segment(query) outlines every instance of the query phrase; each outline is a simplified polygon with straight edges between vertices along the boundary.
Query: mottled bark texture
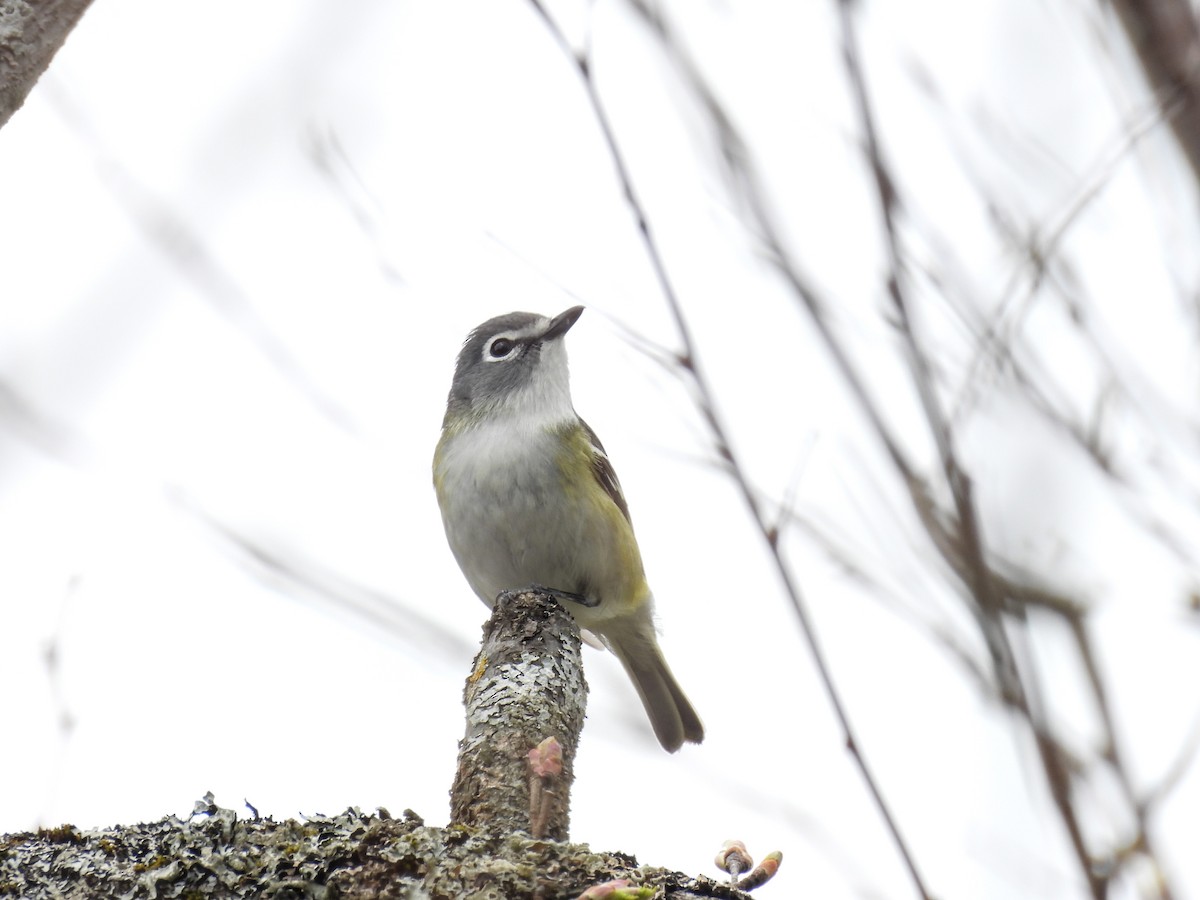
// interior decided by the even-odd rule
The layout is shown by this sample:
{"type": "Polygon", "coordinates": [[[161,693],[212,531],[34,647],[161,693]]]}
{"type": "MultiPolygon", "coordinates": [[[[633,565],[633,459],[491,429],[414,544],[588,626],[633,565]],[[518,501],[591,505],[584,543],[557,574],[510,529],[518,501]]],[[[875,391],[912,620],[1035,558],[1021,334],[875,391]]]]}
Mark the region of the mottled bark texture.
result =
{"type": "MultiPolygon", "coordinates": [[[[485,629],[485,640],[464,694],[469,718],[452,795],[453,824],[446,828],[428,827],[410,810],[397,820],[382,809],[374,816],[353,808],[340,815],[280,821],[218,807],[210,794],[197,804],[191,818],[84,831],[69,825],[27,834],[0,835],[0,896],[36,900],[90,900],[97,897],[122,897],[131,900],[172,897],[236,900],[265,897],[352,900],[461,900],[545,900],[577,897],[591,886],[622,878],[668,900],[743,899],[748,896],[719,881],[638,865],[633,856],[593,851],[585,845],[566,843],[572,765],[584,716],[586,688],[581,669],[579,631],[570,616],[545,594],[524,591],[501,602],[485,629]]],[[[670,811],[640,808],[635,800],[621,798],[626,814],[670,819],[670,811]]]]}
{"type": "Polygon", "coordinates": [[[319,900],[463,900],[555,900],[578,897],[589,886],[619,878],[658,889],[666,900],[746,897],[711,879],[642,866],[622,853],[593,852],[585,845],[540,841],[518,833],[499,837],[456,828],[428,827],[411,811],[398,820],[383,810],[373,816],[352,808],[337,816],[316,816],[279,821],[220,808],[207,796],[190,819],[167,818],[154,823],[89,830],[66,825],[33,833],[0,836],[0,897],[24,900],[66,900],[191,898],[195,900],[319,900]]]}
{"type": "Polygon", "coordinates": [[[451,822],[492,834],[506,834],[520,831],[542,838],[565,842],[569,828],[569,791],[573,778],[573,762],[585,714],[587,689],[582,670],[579,630],[570,615],[545,593],[530,590],[502,595],[484,629],[484,641],[464,691],[467,723],[451,795],[451,822]],[[561,768],[553,765],[549,774],[531,762],[530,752],[551,737],[561,746],[561,768]]]}
{"type": "Polygon", "coordinates": [[[0,128],[21,105],[66,38],[90,4],[91,0],[0,0],[0,128]]]}

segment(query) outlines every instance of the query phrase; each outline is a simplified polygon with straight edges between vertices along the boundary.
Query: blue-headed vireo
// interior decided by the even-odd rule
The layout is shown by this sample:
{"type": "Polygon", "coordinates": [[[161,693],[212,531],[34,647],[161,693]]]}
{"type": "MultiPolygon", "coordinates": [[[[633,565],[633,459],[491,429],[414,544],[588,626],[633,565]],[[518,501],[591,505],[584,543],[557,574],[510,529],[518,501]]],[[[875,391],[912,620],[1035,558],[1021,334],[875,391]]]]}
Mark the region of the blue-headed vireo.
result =
{"type": "Polygon", "coordinates": [[[494,318],[473,329],[459,354],[433,467],[434,482],[449,545],[470,586],[490,608],[501,591],[538,584],[566,594],[575,601],[567,607],[582,628],[600,637],[619,659],[637,689],[660,744],[673,753],[686,741],[698,743],[703,740],[703,725],[666,664],[655,636],[653,601],[621,488],[600,440],[572,407],[564,336],[584,310],[576,306],[552,318],[519,311],[494,318]]]}

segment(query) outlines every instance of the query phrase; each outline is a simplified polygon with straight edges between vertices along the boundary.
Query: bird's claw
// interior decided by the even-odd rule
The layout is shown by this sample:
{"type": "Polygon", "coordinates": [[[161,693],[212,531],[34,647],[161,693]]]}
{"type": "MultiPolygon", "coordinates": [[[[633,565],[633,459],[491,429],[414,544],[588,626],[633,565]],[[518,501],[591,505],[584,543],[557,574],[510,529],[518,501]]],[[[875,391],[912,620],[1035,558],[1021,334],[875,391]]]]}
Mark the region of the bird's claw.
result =
{"type": "Polygon", "coordinates": [[[597,608],[601,602],[597,599],[588,597],[581,594],[557,589],[534,583],[518,590],[506,590],[501,592],[497,599],[521,593],[525,591],[531,591],[548,595],[560,602],[572,603],[588,608],[597,608]]]}

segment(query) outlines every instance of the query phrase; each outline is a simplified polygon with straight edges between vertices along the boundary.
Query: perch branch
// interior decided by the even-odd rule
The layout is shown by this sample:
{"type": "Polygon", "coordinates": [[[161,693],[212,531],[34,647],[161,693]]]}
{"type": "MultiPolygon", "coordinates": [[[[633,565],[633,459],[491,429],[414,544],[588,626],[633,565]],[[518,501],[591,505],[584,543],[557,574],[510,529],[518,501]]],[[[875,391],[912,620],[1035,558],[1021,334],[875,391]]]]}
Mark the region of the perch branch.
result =
{"type": "Polygon", "coordinates": [[[540,590],[501,594],[484,629],[484,640],[463,694],[467,713],[466,735],[460,743],[457,771],[451,793],[451,822],[498,834],[522,831],[539,838],[565,841],[569,831],[569,792],[573,777],[573,763],[585,714],[587,686],[583,676],[579,631],[569,613],[540,590]],[[556,739],[559,748],[550,751],[546,739],[556,739]]]}

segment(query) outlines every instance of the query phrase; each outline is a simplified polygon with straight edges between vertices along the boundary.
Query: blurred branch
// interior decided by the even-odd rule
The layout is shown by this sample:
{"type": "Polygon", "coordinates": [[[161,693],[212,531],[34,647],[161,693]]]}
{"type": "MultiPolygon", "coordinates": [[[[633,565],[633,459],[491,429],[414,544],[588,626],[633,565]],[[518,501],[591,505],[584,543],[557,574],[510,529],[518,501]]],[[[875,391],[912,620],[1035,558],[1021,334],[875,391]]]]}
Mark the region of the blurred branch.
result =
{"type": "Polygon", "coordinates": [[[18,0],[0,7],[0,79],[0,129],[24,103],[27,96],[90,4],[92,0],[18,0]]]}
{"type": "MultiPolygon", "coordinates": [[[[1031,657],[1019,668],[1001,617],[1002,608],[1024,627],[1028,607],[1037,603],[1065,618],[1071,628],[1105,732],[1103,755],[1122,786],[1128,804],[1137,817],[1137,837],[1133,843],[1154,860],[1143,812],[1137,807],[1130,780],[1119,753],[1110,706],[1083,621],[1086,607],[1001,577],[989,563],[969,477],[956,455],[952,433],[938,397],[930,365],[914,327],[905,290],[906,270],[897,224],[898,193],[878,138],[872,104],[857,43],[851,0],[837,0],[841,27],[843,56],[865,144],[864,151],[873,177],[889,262],[888,290],[927,422],[937,445],[945,480],[954,501],[953,517],[938,509],[929,495],[916,508],[933,541],[967,589],[992,655],[1002,698],[1017,710],[1030,726],[1049,789],[1076,856],[1077,862],[1095,900],[1104,900],[1119,865],[1101,865],[1088,848],[1075,792],[1076,767],[1047,725],[1039,699],[1042,687],[1031,657]]],[[[1161,897],[1170,896],[1164,879],[1160,888],[1161,897]]]]}
{"type": "Polygon", "coordinates": [[[308,130],[303,143],[306,154],[316,169],[329,183],[332,189],[349,212],[365,238],[371,243],[375,251],[380,272],[390,282],[399,285],[404,283],[402,272],[386,245],[384,216],[378,197],[367,185],[350,158],[334,128],[320,129],[314,126],[308,130]]]}
{"type": "Polygon", "coordinates": [[[1182,780],[1200,756],[1200,717],[1196,717],[1180,751],[1162,779],[1140,799],[1140,813],[1147,816],[1153,807],[1163,801],[1182,780]]]}
{"type": "Polygon", "coordinates": [[[147,240],[193,285],[200,297],[246,338],[287,384],[300,393],[317,412],[339,428],[349,433],[355,433],[353,420],[342,404],[317,384],[287,344],[260,314],[235,277],[225,268],[206,242],[201,232],[166,200],[138,178],[123,161],[108,151],[89,125],[83,112],[75,107],[66,92],[59,92],[58,111],[92,151],[99,174],[115,199],[147,240]]]}
{"type": "Polygon", "coordinates": [[[173,490],[170,495],[174,502],[208,529],[242,566],[266,584],[293,599],[313,598],[323,605],[348,614],[368,625],[373,633],[387,634],[414,649],[460,659],[470,653],[469,644],[436,622],[421,615],[410,605],[404,604],[394,597],[359,584],[313,560],[272,548],[241,533],[208,513],[179,491],[173,490]]]}
{"type": "Polygon", "coordinates": [[[3,426],[2,433],[6,438],[18,436],[41,451],[59,460],[73,459],[81,453],[83,442],[79,435],[59,422],[53,420],[39,409],[28,397],[7,380],[0,379],[0,422],[3,426]]]}
{"type": "MultiPolygon", "coordinates": [[[[723,160],[749,212],[749,222],[772,264],[797,297],[896,471],[929,538],[960,584],[960,596],[973,612],[991,656],[997,697],[1021,716],[1034,740],[1046,785],[1065,830],[1089,894],[1100,900],[1129,860],[1136,856],[1154,866],[1156,895],[1169,898],[1170,888],[1149,836],[1144,806],[1133,795],[1106,689],[1085,624],[1087,606],[1001,571],[985,543],[969,476],[956,451],[953,421],[943,409],[937,373],[914,318],[907,287],[909,259],[901,235],[901,196],[881,148],[848,2],[839,0],[843,57],[864,144],[863,150],[876,196],[888,263],[887,293],[894,323],[906,351],[909,366],[940,464],[941,489],[918,473],[884,415],[880,400],[830,324],[826,305],[792,259],[784,243],[750,153],[710,83],[658,7],[641,0],[629,4],[656,39],[707,116],[723,160]],[[1028,610],[1044,609],[1068,623],[1105,737],[1098,758],[1114,773],[1136,822],[1136,833],[1117,850],[1095,853],[1087,846],[1079,794],[1091,776],[1090,765],[1056,738],[1047,720],[1042,683],[1029,642],[1028,610]],[[1012,645],[1009,629],[1023,642],[1019,657],[1012,645]],[[948,510],[938,499],[945,493],[950,499],[948,510]]],[[[716,407],[676,294],[593,81],[589,56],[575,52],[539,4],[534,4],[577,67],[664,294],[678,325],[683,350],[677,365],[688,376],[717,448],[770,548],[855,757],[920,892],[926,892],[904,842],[857,748],[801,597],[779,548],[777,526],[769,521],[733,449],[716,407]]],[[[1037,282],[1046,271],[1045,259],[1112,171],[1107,162],[1049,233],[1049,244],[1031,255],[1037,282]]],[[[1106,473],[1114,477],[1096,434],[1074,424],[1043,397],[1043,409],[1071,431],[1106,473]]]]}
{"type": "Polygon", "coordinates": [[[1192,171],[1194,179],[1200,187],[1200,28],[1193,5],[1187,0],[1101,0],[1101,5],[1109,4],[1114,9],[1139,60],[1149,85],[1170,123],[1177,141],[1192,171]]]}
{"type": "Polygon", "coordinates": [[[961,537],[961,549],[969,562],[971,594],[976,599],[980,625],[992,654],[996,676],[1004,692],[1020,696],[1022,689],[1009,643],[999,616],[999,607],[984,561],[983,539],[975,507],[970,479],[958,460],[950,427],[937,394],[929,361],[915,332],[906,291],[907,273],[896,222],[899,198],[877,136],[873,110],[859,54],[850,0],[838,0],[843,56],[865,144],[864,152],[870,167],[884,232],[889,268],[887,289],[906,350],[918,395],[938,452],[945,481],[953,499],[961,537]]]}
{"type": "MultiPolygon", "coordinates": [[[[978,392],[979,372],[985,365],[1009,367],[1037,404],[1056,423],[1074,429],[1073,423],[1068,423],[1045,392],[1051,379],[1041,371],[1037,380],[1012,347],[1044,286],[1055,281],[1055,272],[1065,266],[1061,256],[1066,237],[1115,178],[1119,168],[1146,137],[1181,104],[1163,106],[1154,105],[1138,111],[1079,177],[1074,191],[1055,214],[1042,223],[1016,223],[995,198],[988,198],[992,221],[995,229],[1019,259],[1019,264],[1014,266],[996,304],[982,325],[966,320],[969,310],[958,304],[950,307],[976,333],[977,350],[963,379],[950,421],[963,417],[971,404],[971,394],[978,392]]],[[[977,188],[986,196],[989,189],[978,173],[975,178],[977,188]]],[[[1096,462],[1106,470],[1105,461],[1097,457],[1096,462]]],[[[941,249],[948,252],[951,248],[943,243],[941,249]]]]}
{"type": "MultiPolygon", "coordinates": [[[[797,528],[837,566],[846,577],[862,585],[867,592],[892,609],[905,623],[918,628],[946,652],[984,693],[991,693],[992,683],[985,668],[977,661],[964,640],[949,627],[924,614],[911,602],[906,601],[895,588],[887,584],[870,570],[867,561],[856,558],[861,552],[849,535],[839,534],[837,526],[833,522],[819,521],[798,513],[789,513],[786,518],[797,528]]],[[[906,595],[917,593],[918,589],[907,585],[906,595]]]]}
{"type": "MultiPolygon", "coordinates": [[[[686,375],[696,396],[698,409],[707,424],[716,454],[727,463],[727,470],[734,481],[771,554],[826,692],[844,735],[845,743],[920,896],[927,899],[931,896],[921,876],[912,853],[868,765],[833,677],[799,586],[783,556],[777,525],[769,521],[729,438],[695,345],[680,299],[676,293],[633,180],[592,75],[589,51],[577,52],[539,0],[529,1],[576,69],[636,223],[658,284],[675,322],[682,348],[677,361],[678,368],[686,375]]],[[[646,4],[633,0],[633,7],[667,47],[671,45],[663,19],[646,4]]],[[[711,93],[706,107],[732,136],[734,129],[711,93]]],[[[693,83],[703,83],[697,76],[693,83]]]]}
{"type": "MultiPolygon", "coordinates": [[[[60,604],[54,630],[43,646],[43,661],[58,724],[58,757],[50,781],[45,802],[46,808],[53,808],[64,779],[64,763],[68,749],[75,732],[77,721],[72,711],[64,682],[63,663],[64,638],[66,629],[67,610],[76,596],[82,577],[76,574],[70,577],[60,604]]],[[[47,820],[43,813],[38,816],[39,825],[47,820]]]]}
{"type": "MultiPolygon", "coordinates": [[[[907,278],[896,220],[899,197],[880,145],[858,46],[850,0],[837,0],[844,61],[865,144],[864,152],[872,174],[885,240],[889,269],[887,289],[924,413],[938,450],[943,474],[955,508],[952,533],[959,564],[956,570],[968,588],[967,593],[990,652],[1001,696],[1014,706],[1030,724],[1052,798],[1057,806],[1083,874],[1096,900],[1104,900],[1106,889],[1103,876],[1094,869],[1071,794],[1071,779],[1058,745],[1049,735],[1037,706],[1031,702],[1002,619],[998,592],[986,559],[981,527],[975,506],[970,478],[957,457],[952,434],[936,390],[929,362],[915,332],[905,287],[907,278]]],[[[928,529],[943,525],[929,495],[926,504],[917,506],[928,529]]],[[[1013,611],[1023,618],[1022,607],[1013,611]]]]}

